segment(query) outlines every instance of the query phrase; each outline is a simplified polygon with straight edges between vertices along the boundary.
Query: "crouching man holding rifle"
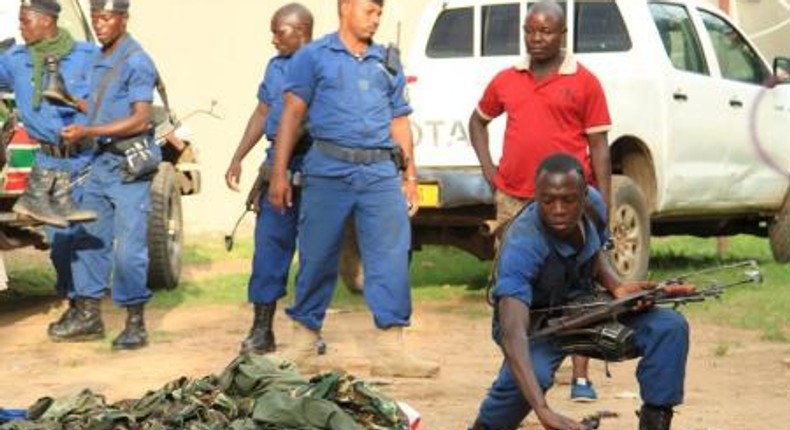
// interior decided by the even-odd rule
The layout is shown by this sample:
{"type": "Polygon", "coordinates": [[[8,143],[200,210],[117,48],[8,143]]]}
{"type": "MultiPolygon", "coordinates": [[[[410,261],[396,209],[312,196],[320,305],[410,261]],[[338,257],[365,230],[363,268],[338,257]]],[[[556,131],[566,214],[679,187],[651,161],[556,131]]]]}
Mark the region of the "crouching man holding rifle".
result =
{"type": "MultiPolygon", "coordinates": [[[[553,385],[554,373],[566,355],[585,352],[564,343],[559,336],[531,336],[532,331],[540,330],[546,315],[541,309],[570,308],[575,301],[595,294],[596,282],[618,299],[655,286],[649,282],[621,283],[601,249],[607,240],[606,227],[597,220],[607,219],[601,195],[586,185],[581,164],[573,157],[562,153],[547,157],[537,170],[535,201],[518,215],[505,233],[495,268],[492,295],[494,308],[493,337],[504,353],[504,359],[499,372],[480,408],[477,419],[470,430],[511,430],[517,428],[530,411],[534,410],[543,428],[566,430],[584,429],[585,425],[553,411],[543,394],[553,385]]],[[[652,307],[650,302],[641,302],[639,311],[625,314],[609,321],[600,329],[607,341],[591,349],[589,355],[613,361],[641,357],[636,374],[643,404],[639,413],[639,430],[669,430],[674,406],[682,403],[690,331],[684,317],[670,309],[652,307]]]]}

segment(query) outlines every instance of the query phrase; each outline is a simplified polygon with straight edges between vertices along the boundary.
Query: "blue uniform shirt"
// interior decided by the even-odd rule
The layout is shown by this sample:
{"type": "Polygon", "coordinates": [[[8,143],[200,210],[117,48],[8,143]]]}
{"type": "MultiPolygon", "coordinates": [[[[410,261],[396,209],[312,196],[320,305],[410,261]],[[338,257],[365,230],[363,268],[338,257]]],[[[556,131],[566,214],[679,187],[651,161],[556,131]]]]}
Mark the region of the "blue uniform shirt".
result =
{"type": "Polygon", "coordinates": [[[119,70],[106,87],[99,110],[92,119],[92,125],[107,124],[133,115],[133,104],[137,102],[153,102],[153,94],[157,77],[157,73],[153,62],[140,46],[131,36],[127,35],[113,53],[109,56],[100,56],[94,64],[92,74],[92,92],[90,102],[90,112],[94,112],[96,108],[98,93],[107,73],[120,61],[119,70]]]}
{"type": "MultiPolygon", "coordinates": [[[[585,231],[585,245],[580,249],[554,236],[543,224],[539,216],[537,203],[532,203],[514,219],[512,225],[508,228],[501,244],[498,261],[496,283],[492,291],[495,302],[506,297],[515,298],[531,308],[538,308],[561,305],[569,300],[593,292],[593,268],[596,256],[608,239],[608,233],[604,221],[598,223],[586,215],[583,219],[585,231]]],[[[592,187],[588,187],[588,198],[599,220],[607,220],[607,211],[601,195],[592,187]]],[[[498,337],[498,321],[494,318],[494,338],[498,337]]]]}
{"type": "MultiPolygon", "coordinates": [[[[406,79],[401,68],[393,76],[384,65],[385,47],[372,43],[363,56],[357,59],[343,44],[336,33],[332,33],[304,47],[294,55],[285,91],[290,92],[305,102],[308,106],[307,121],[309,132],[314,139],[354,148],[391,148],[395,146],[390,129],[392,119],[410,114],[412,110],[405,98],[406,79]]],[[[328,176],[346,176],[357,170],[360,166],[333,158],[315,149],[309,152],[305,158],[305,171],[307,175],[328,176]]],[[[373,164],[364,168],[374,175],[393,176],[397,174],[394,164],[388,161],[373,164]]]]}
{"type": "MultiPolygon", "coordinates": [[[[268,110],[265,127],[265,134],[267,138],[271,143],[266,151],[267,154],[266,163],[272,165],[274,158],[274,143],[279,125],[284,106],[284,91],[290,67],[292,56],[286,56],[278,55],[271,59],[267,66],[264,77],[259,86],[258,93],[258,101],[268,106],[268,110]]],[[[301,170],[303,157],[302,155],[294,155],[288,164],[291,171],[301,170]]]]}
{"type": "Polygon", "coordinates": [[[277,129],[284,105],[283,97],[283,93],[289,68],[289,64],[292,57],[278,55],[271,59],[267,65],[264,77],[259,87],[258,94],[258,101],[269,106],[265,127],[265,135],[269,141],[274,141],[276,137],[277,129]]]}
{"type": "MultiPolygon", "coordinates": [[[[70,107],[54,105],[43,98],[38,110],[33,107],[33,68],[32,57],[27,46],[17,45],[0,55],[0,87],[7,88],[14,92],[19,115],[29,135],[42,144],[59,145],[62,127],[76,123],[86,123],[85,115],[70,107]]],[[[77,99],[87,99],[89,95],[89,75],[90,67],[98,50],[94,45],[82,42],[76,42],[71,52],[60,60],[59,68],[67,91],[77,99]]]]}

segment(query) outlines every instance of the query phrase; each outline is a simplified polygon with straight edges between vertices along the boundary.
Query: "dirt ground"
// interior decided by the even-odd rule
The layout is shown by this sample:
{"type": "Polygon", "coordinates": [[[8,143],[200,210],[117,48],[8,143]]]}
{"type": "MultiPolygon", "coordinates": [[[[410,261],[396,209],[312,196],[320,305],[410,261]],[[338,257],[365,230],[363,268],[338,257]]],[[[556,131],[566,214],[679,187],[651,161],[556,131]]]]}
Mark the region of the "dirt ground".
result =
{"type": "MultiPolygon", "coordinates": [[[[103,342],[76,344],[53,344],[46,338],[46,326],[62,312],[60,304],[36,299],[0,316],[0,407],[25,407],[41,397],[73,394],[86,387],[105,394],[110,401],[139,396],[181,375],[198,376],[220,372],[235,355],[250,321],[250,311],[246,305],[193,307],[149,311],[148,322],[153,345],[140,351],[128,353],[110,353],[109,342],[122,326],[123,314],[104,303],[109,338],[103,342]]],[[[722,328],[692,320],[693,342],[687,376],[686,403],[677,409],[675,430],[782,429],[790,426],[790,345],[762,342],[757,333],[722,328]]],[[[470,301],[443,305],[417,306],[407,342],[412,350],[441,363],[441,375],[433,380],[392,379],[378,381],[385,392],[412,405],[423,415],[423,430],[464,429],[474,418],[479,404],[500,362],[500,355],[490,340],[490,322],[484,305],[470,301]]],[[[610,365],[611,378],[605,378],[603,363],[592,363],[591,375],[602,399],[593,404],[577,404],[568,400],[569,386],[559,384],[550,393],[549,402],[556,409],[578,418],[598,410],[615,411],[621,416],[602,423],[602,429],[637,429],[637,422],[633,412],[639,407],[638,388],[633,377],[635,362],[610,365]]],[[[333,312],[328,317],[325,332],[332,364],[341,366],[359,377],[370,379],[364,352],[365,339],[373,333],[370,315],[365,312],[333,312]]],[[[281,350],[287,351],[290,335],[286,319],[281,312],[277,315],[278,341],[281,350]]],[[[540,428],[534,419],[529,418],[524,428],[540,428]]],[[[559,379],[568,381],[567,369],[559,374],[559,379]]]]}

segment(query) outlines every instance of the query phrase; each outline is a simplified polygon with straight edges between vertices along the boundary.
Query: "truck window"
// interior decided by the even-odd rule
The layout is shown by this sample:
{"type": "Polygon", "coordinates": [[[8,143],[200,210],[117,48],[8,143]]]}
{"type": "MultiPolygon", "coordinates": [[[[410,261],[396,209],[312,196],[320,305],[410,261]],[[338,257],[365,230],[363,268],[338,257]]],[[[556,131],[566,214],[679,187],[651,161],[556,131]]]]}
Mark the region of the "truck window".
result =
{"type": "Polygon", "coordinates": [[[615,2],[609,1],[603,2],[591,2],[577,3],[576,7],[575,52],[580,53],[611,52],[628,51],[631,47],[631,41],[618,7],[615,2]]]}
{"type": "Polygon", "coordinates": [[[702,74],[709,74],[704,55],[688,11],[684,6],[671,4],[651,3],[649,7],[655,24],[660,36],[667,55],[674,67],[680,70],[702,74]]]}
{"type": "Polygon", "coordinates": [[[723,19],[706,11],[699,10],[705,27],[712,42],[721,71],[722,77],[732,80],[757,84],[762,84],[770,74],[759,56],[736,29],[723,19]]]}
{"type": "Polygon", "coordinates": [[[518,55],[520,43],[519,9],[520,5],[517,3],[512,4],[496,5],[482,7],[482,33],[481,42],[482,40],[481,52],[483,56],[518,55]]]}
{"type": "Polygon", "coordinates": [[[426,51],[426,55],[431,58],[451,58],[472,56],[474,52],[474,39],[473,26],[474,16],[472,7],[444,10],[437,19],[431,32],[426,51]]]}

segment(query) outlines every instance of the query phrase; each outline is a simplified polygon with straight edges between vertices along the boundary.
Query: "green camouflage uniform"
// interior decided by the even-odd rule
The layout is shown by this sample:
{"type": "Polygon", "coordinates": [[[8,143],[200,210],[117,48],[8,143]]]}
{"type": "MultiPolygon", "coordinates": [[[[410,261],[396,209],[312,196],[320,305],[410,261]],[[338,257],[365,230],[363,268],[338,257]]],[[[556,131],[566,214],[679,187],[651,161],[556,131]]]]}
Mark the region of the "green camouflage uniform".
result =
{"type": "Polygon", "coordinates": [[[103,396],[86,390],[75,396],[54,400],[50,398],[41,399],[29,409],[30,420],[14,421],[0,426],[1,430],[221,430],[408,430],[407,420],[394,401],[379,393],[365,382],[343,373],[335,372],[320,375],[308,381],[299,374],[290,362],[273,360],[257,354],[243,354],[231,362],[221,375],[192,379],[183,377],[167,384],[159,390],[149,392],[139,399],[123,400],[108,406],[103,396]]]}

